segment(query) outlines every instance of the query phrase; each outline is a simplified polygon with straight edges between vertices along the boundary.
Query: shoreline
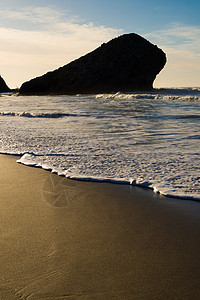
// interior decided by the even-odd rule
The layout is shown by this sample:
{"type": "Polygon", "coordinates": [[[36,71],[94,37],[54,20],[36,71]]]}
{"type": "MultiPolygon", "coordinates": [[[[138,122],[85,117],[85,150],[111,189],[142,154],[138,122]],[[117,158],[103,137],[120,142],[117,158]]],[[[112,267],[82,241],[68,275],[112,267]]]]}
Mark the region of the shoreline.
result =
{"type": "Polygon", "coordinates": [[[200,198],[199,197],[191,196],[182,196],[170,194],[166,194],[161,191],[157,190],[157,188],[155,187],[150,186],[142,184],[132,183],[136,181],[134,180],[131,182],[126,179],[120,178],[107,178],[89,177],[65,176],[65,175],[53,170],[52,168],[45,168],[41,165],[35,165],[35,163],[30,163],[21,161],[21,157],[22,158],[24,154],[32,154],[28,152],[26,153],[17,154],[9,153],[4,153],[0,152],[0,155],[19,157],[19,158],[16,162],[23,165],[28,167],[37,168],[50,172],[55,175],[64,177],[71,180],[87,182],[106,183],[116,184],[129,185],[139,188],[146,189],[156,194],[161,195],[165,197],[174,199],[181,200],[200,202],[200,198]]]}
{"type": "Polygon", "coordinates": [[[1,218],[0,249],[1,253],[0,262],[1,266],[0,299],[17,299],[21,298],[36,299],[164,299],[173,299],[177,298],[186,299],[200,297],[200,263],[199,259],[200,245],[199,237],[200,223],[200,206],[198,202],[168,198],[148,190],[129,185],[76,181],[67,179],[38,168],[31,168],[16,163],[16,156],[6,155],[0,155],[1,172],[0,177],[1,195],[0,208],[1,218]]]}

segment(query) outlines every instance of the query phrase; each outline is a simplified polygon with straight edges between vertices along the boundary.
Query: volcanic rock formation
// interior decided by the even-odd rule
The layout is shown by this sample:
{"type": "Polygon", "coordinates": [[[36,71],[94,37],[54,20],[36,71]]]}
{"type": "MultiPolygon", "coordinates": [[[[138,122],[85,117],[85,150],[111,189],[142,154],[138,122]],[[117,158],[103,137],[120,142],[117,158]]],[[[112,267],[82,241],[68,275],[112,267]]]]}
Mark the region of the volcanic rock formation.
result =
{"type": "Polygon", "coordinates": [[[142,91],[152,90],[155,77],[162,69],[166,62],[166,56],[163,51],[142,37],[133,33],[129,33],[121,36],[101,45],[100,47],[72,62],[58,69],[24,83],[19,90],[21,94],[35,95],[54,94],[70,94],[107,93],[121,91],[121,92],[142,91]]]}
{"type": "Polygon", "coordinates": [[[0,75],[0,93],[9,92],[11,91],[7,85],[2,77],[0,75]]]}

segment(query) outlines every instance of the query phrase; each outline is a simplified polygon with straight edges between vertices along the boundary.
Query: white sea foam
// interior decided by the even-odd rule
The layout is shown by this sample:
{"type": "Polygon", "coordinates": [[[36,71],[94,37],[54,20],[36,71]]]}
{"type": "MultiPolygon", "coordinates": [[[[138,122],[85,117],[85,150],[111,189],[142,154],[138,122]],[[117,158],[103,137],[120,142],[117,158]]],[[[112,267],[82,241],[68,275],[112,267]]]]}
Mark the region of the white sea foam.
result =
{"type": "Polygon", "coordinates": [[[175,89],[169,90],[163,89],[155,90],[149,93],[115,93],[107,95],[40,97],[15,97],[5,96],[1,98],[0,107],[0,124],[1,134],[0,149],[1,153],[9,153],[18,154],[22,156],[17,162],[43,168],[67,177],[82,180],[103,181],[136,185],[148,187],[165,195],[190,199],[200,199],[200,152],[200,115],[199,111],[200,105],[200,89],[175,89]]]}
{"type": "Polygon", "coordinates": [[[119,99],[117,100],[123,99],[134,100],[138,99],[153,100],[183,100],[196,101],[200,101],[200,90],[197,88],[193,89],[156,89],[151,92],[145,93],[138,92],[134,93],[120,93],[120,92],[108,94],[100,94],[96,95],[97,100],[98,99],[119,99]]]}

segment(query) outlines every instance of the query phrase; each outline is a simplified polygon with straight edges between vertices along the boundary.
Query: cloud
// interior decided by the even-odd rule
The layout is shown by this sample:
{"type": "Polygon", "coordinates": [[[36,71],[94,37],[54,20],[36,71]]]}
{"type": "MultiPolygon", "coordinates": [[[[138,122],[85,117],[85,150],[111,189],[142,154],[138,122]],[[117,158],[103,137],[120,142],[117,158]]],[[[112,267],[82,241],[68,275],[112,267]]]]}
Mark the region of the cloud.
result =
{"type": "Polygon", "coordinates": [[[10,27],[0,27],[0,38],[1,42],[0,57],[1,74],[6,76],[9,80],[11,86],[19,86],[25,81],[59,67],[83,55],[99,46],[100,44],[109,40],[121,34],[123,30],[101,26],[98,26],[92,23],[84,24],[77,23],[77,17],[71,17],[65,12],[61,12],[51,8],[40,7],[28,8],[24,8],[18,11],[0,11],[0,17],[10,21],[10,27]],[[26,22],[28,30],[20,29],[20,22],[26,22]],[[18,21],[18,30],[13,24],[13,22],[18,21]],[[35,25],[39,24],[40,28],[35,29],[35,25]],[[18,74],[14,73],[18,70],[18,74]]]}
{"type": "MultiPolygon", "coordinates": [[[[60,11],[52,7],[26,7],[16,11],[8,10],[0,10],[0,38],[1,42],[0,55],[0,73],[11,87],[19,86],[25,81],[55,69],[91,51],[103,43],[123,33],[123,29],[110,28],[103,26],[99,26],[93,23],[85,23],[76,16],[72,16],[69,11],[60,11]]],[[[178,23],[171,23],[164,29],[144,34],[142,35],[164,50],[167,55],[167,64],[158,76],[155,82],[155,87],[184,86],[199,86],[200,70],[200,27],[196,26],[189,26],[178,23]]]]}
{"type": "Polygon", "coordinates": [[[168,60],[167,64],[165,68],[158,77],[156,84],[158,86],[199,86],[200,70],[200,27],[196,26],[189,26],[179,23],[172,23],[165,29],[152,32],[145,35],[146,38],[151,39],[152,42],[158,44],[158,46],[164,50],[167,55],[168,60]]]}
{"type": "Polygon", "coordinates": [[[158,41],[160,44],[165,45],[170,45],[176,47],[178,46],[179,49],[182,49],[189,50],[198,54],[200,53],[199,43],[200,41],[200,27],[194,26],[189,26],[179,23],[170,23],[167,29],[157,31],[150,33],[146,34],[146,37],[149,37],[158,41]]]}
{"type": "Polygon", "coordinates": [[[30,23],[50,23],[54,23],[59,22],[61,18],[67,14],[67,11],[63,12],[54,9],[50,7],[34,7],[30,6],[30,7],[21,8],[21,9],[17,11],[9,10],[10,9],[2,10],[0,12],[0,17],[4,19],[17,20],[26,21],[30,23]]]}

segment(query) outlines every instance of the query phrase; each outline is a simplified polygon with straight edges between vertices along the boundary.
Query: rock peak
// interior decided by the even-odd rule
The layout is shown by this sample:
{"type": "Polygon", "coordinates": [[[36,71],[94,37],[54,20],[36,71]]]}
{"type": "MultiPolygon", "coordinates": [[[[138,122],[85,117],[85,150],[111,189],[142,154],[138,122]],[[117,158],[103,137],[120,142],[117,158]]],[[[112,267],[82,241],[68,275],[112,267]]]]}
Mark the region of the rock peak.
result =
{"type": "Polygon", "coordinates": [[[11,91],[9,87],[7,85],[4,79],[0,76],[0,93],[4,93],[9,92],[11,91]]]}
{"type": "Polygon", "coordinates": [[[107,93],[121,91],[121,92],[142,91],[152,90],[155,77],[162,69],[166,62],[166,56],[164,52],[155,45],[151,43],[144,38],[134,33],[130,33],[117,37],[102,45],[93,51],[85,55],[58,69],[24,83],[20,89],[20,94],[29,94],[33,95],[38,94],[70,94],[107,93]]]}

